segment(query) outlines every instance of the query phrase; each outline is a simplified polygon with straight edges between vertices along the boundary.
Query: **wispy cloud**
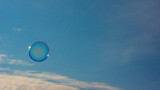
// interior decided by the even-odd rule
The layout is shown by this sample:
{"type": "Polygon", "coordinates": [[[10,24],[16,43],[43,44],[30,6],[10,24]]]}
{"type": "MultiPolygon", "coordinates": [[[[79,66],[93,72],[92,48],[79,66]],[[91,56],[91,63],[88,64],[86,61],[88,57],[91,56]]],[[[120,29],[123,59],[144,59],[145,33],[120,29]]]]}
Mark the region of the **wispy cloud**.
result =
{"type": "MultiPolygon", "coordinates": [[[[4,76],[12,78],[17,80],[19,80],[15,78],[20,78],[21,75],[21,78],[25,78],[26,80],[27,81],[27,79],[32,80],[30,79],[40,80],[42,83],[42,81],[46,83],[50,83],[52,82],[47,82],[48,80],[54,82],[51,84],[50,85],[54,84],[54,85],[58,82],[63,87],[67,86],[68,88],[69,89],[57,89],[60,90],[78,90],[78,88],[82,88],[87,89],[87,88],[92,89],[92,88],[97,89],[114,90],[120,90],[120,89],[110,86],[104,83],[92,82],[79,81],[75,79],[70,78],[66,76],[55,74],[57,73],[42,72],[40,73],[36,71],[31,70],[27,71],[16,70],[12,70],[9,68],[0,68],[0,71],[7,71],[11,73],[13,75],[7,75],[9,74],[3,75],[0,74],[0,77],[3,77],[4,76]],[[73,87],[70,89],[68,86],[69,86],[73,87]],[[74,87],[76,88],[73,88],[74,87]]],[[[7,55],[3,54],[0,54],[0,63],[5,63],[10,64],[21,65],[25,66],[23,65],[30,66],[34,64],[30,64],[22,60],[10,59],[7,55]]],[[[19,81],[20,83],[15,84],[19,86],[16,87],[21,87],[21,85],[23,81],[19,81]]],[[[29,87],[28,84],[29,82],[26,82],[26,87],[29,87]]],[[[51,88],[55,89],[53,88],[58,87],[60,86],[58,86],[55,86],[51,88]]],[[[35,85],[37,86],[37,84],[35,81],[35,85]]],[[[32,89],[34,86],[30,88],[32,89]]],[[[8,78],[6,81],[7,82],[8,78]]],[[[52,86],[47,86],[50,87],[52,86]]],[[[10,86],[9,88],[11,88],[10,86]]],[[[0,82],[1,83],[1,80],[0,82]]],[[[1,88],[1,85],[0,86],[1,88]]]]}
{"type": "Polygon", "coordinates": [[[14,28],[11,30],[18,32],[22,31],[24,29],[20,28],[14,28]]]}
{"type": "Polygon", "coordinates": [[[0,66],[0,71],[10,71],[10,68],[1,68],[0,66]]]}
{"type": "Polygon", "coordinates": [[[39,79],[26,77],[22,76],[13,75],[5,74],[1,74],[0,77],[1,78],[0,83],[0,90],[78,90],[78,88],[71,87],[63,85],[59,85],[55,83],[50,82],[39,79]]]}
{"type": "Polygon", "coordinates": [[[4,64],[2,63],[7,64],[18,65],[27,66],[31,66],[35,64],[31,64],[23,60],[14,59],[10,59],[7,55],[3,54],[0,54],[0,64],[4,64]]]}
{"type": "Polygon", "coordinates": [[[96,89],[101,90],[101,89],[105,90],[103,89],[108,90],[120,90],[120,89],[104,84],[106,83],[91,82],[80,81],[70,78],[66,76],[59,75],[55,73],[51,73],[45,72],[39,73],[35,71],[25,71],[15,70],[14,69],[13,74],[27,77],[40,79],[43,80],[47,81],[48,80],[53,82],[57,82],[62,85],[67,86],[69,86],[77,88],[92,89],[96,89]]]}
{"type": "Polygon", "coordinates": [[[34,64],[31,64],[22,60],[18,60],[12,59],[13,60],[9,60],[8,63],[9,64],[21,65],[26,66],[32,66],[34,64]]]}
{"type": "Polygon", "coordinates": [[[4,57],[6,57],[8,56],[4,54],[0,54],[0,63],[1,63],[5,62],[3,60],[4,57]]]}
{"type": "MultiPolygon", "coordinates": [[[[15,86],[16,90],[23,89],[22,85],[23,86],[24,84],[26,90],[30,90],[34,89],[39,90],[39,88],[43,88],[42,90],[46,89],[49,90],[78,90],[83,88],[84,89],[108,90],[119,90],[121,89],[111,86],[110,86],[104,83],[92,82],[79,81],[75,79],[70,78],[66,76],[59,75],[55,73],[41,72],[42,73],[32,70],[25,71],[17,70],[13,70],[9,68],[0,68],[0,71],[6,71],[6,73],[1,73],[0,74],[0,78],[4,79],[0,81],[1,84],[3,80],[4,81],[2,85],[4,85],[7,89],[5,90],[8,90],[8,88],[13,88],[9,86],[7,87],[8,83],[10,85],[9,83],[17,83],[15,84],[11,84],[11,86],[14,85],[14,88],[15,86]],[[31,85],[32,82],[33,86],[29,86],[31,85]],[[8,71],[9,74],[7,74],[8,71]],[[34,87],[37,86],[39,87],[34,87]],[[6,78],[3,78],[4,77],[6,78]],[[47,84],[49,85],[46,85],[47,84]],[[43,86],[40,86],[41,85],[43,86]],[[18,88],[20,89],[17,89],[18,88]]],[[[0,85],[0,90],[2,87],[4,87],[0,85]]]]}

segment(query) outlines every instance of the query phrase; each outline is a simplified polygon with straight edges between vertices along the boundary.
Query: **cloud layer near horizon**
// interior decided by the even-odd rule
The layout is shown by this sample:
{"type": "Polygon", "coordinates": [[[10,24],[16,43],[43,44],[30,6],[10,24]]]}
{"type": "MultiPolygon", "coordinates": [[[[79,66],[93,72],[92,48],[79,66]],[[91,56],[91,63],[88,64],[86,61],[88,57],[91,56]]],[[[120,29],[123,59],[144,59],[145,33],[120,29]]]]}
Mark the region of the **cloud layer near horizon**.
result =
{"type": "MultiPolygon", "coordinates": [[[[79,81],[75,79],[70,78],[66,76],[56,74],[56,73],[45,72],[41,72],[30,70],[25,71],[19,70],[13,70],[9,68],[2,68],[0,66],[0,71],[3,71],[1,72],[0,73],[0,90],[23,90],[21,89],[28,90],[64,90],[78,90],[82,88],[85,89],[89,90],[93,89],[100,90],[119,90],[119,89],[108,85],[104,83],[93,82],[79,81]]],[[[23,60],[19,60],[10,58],[5,54],[0,54],[0,64],[6,64],[26,66],[32,66],[33,64],[28,63],[23,60]]]]}
{"type": "Polygon", "coordinates": [[[9,89],[20,90],[24,89],[27,90],[45,90],[43,89],[50,90],[78,90],[82,88],[85,89],[108,90],[120,90],[120,89],[104,84],[106,83],[90,82],[80,81],[70,78],[66,76],[59,75],[54,73],[42,72],[40,73],[36,71],[31,70],[31,71],[12,70],[9,68],[0,68],[0,71],[3,71],[4,73],[1,72],[0,75],[1,80],[0,81],[0,89],[11,90],[9,89]]]}
{"type": "Polygon", "coordinates": [[[1,74],[0,77],[1,78],[0,83],[0,90],[78,90],[78,88],[70,87],[62,85],[59,85],[55,83],[45,81],[40,79],[32,78],[21,76],[11,75],[5,74],[1,74]]]}

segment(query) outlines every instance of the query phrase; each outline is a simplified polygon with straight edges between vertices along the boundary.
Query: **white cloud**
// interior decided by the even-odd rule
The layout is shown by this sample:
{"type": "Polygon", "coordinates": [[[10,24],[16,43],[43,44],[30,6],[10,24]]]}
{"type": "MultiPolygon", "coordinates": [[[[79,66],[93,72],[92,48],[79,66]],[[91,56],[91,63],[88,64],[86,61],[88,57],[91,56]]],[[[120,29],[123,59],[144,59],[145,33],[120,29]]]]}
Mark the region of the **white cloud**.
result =
{"type": "Polygon", "coordinates": [[[22,60],[18,60],[12,59],[13,60],[9,60],[8,63],[9,64],[13,64],[26,66],[32,66],[34,64],[30,64],[22,60]]]}
{"type": "Polygon", "coordinates": [[[48,73],[46,72],[38,73],[34,71],[35,72],[25,71],[16,70],[12,72],[16,75],[20,75],[28,77],[37,78],[44,80],[50,80],[54,82],[58,82],[62,84],[60,85],[70,86],[78,88],[93,88],[98,89],[113,90],[120,90],[120,89],[107,85],[104,83],[91,82],[79,81],[65,76],[54,74],[56,73],[48,73]]]}
{"type": "Polygon", "coordinates": [[[4,63],[5,64],[11,64],[18,65],[27,66],[31,66],[35,64],[31,64],[23,60],[11,59],[6,55],[4,54],[0,54],[0,64],[4,63]]]}
{"type": "MultiPolygon", "coordinates": [[[[107,90],[120,90],[120,89],[113,87],[104,83],[92,82],[79,81],[75,79],[70,78],[66,76],[59,75],[55,73],[44,72],[40,73],[36,71],[30,70],[29,71],[13,70],[9,68],[0,68],[0,71],[7,71],[12,75],[5,74],[1,75],[1,74],[5,72],[2,72],[0,75],[0,78],[3,78],[5,82],[2,85],[3,80],[0,80],[0,90],[2,89],[3,90],[14,89],[19,90],[23,89],[22,87],[26,88],[26,90],[37,89],[39,90],[40,85],[43,84],[41,88],[44,88],[41,90],[44,90],[46,88],[48,90],[54,89],[63,90],[77,90],[81,88],[88,89],[95,89],[102,90],[100,89],[107,90]],[[34,83],[33,86],[29,85],[29,83],[34,83]],[[45,86],[46,83],[51,86],[45,86]],[[6,81],[4,78],[2,77],[6,77],[6,81]],[[48,82],[48,80],[51,81],[53,82],[48,82]],[[9,84],[12,82],[14,84],[9,84]],[[14,88],[10,86],[15,86],[14,88]],[[58,85],[57,87],[57,83],[59,83],[58,85]],[[38,82],[39,79],[39,83],[36,83],[38,82]],[[25,80],[27,81],[22,81],[25,80]],[[9,85],[8,87],[6,86],[9,85]],[[38,81],[36,82],[34,81],[38,81]],[[9,80],[10,79],[12,80],[9,80]],[[19,81],[16,81],[17,80],[19,81]],[[26,83],[23,83],[24,82],[26,83]],[[71,87],[68,87],[69,86],[71,87]]],[[[25,65],[29,66],[34,64],[30,64],[22,60],[17,60],[8,58],[7,55],[3,54],[0,54],[0,63],[14,64],[17,65],[25,65]]]]}
{"type": "Polygon", "coordinates": [[[22,28],[13,28],[13,31],[15,31],[19,32],[23,30],[22,28]]]}
{"type": "Polygon", "coordinates": [[[10,71],[10,68],[1,68],[0,66],[0,71],[10,71]]]}
{"type": "Polygon", "coordinates": [[[4,57],[8,56],[4,54],[0,54],[0,58],[4,57]]]}
{"type": "Polygon", "coordinates": [[[3,58],[8,56],[4,54],[0,54],[0,63],[3,63],[4,62],[3,58]]]}
{"type": "Polygon", "coordinates": [[[5,87],[8,88],[4,90],[10,90],[10,88],[12,89],[14,88],[10,87],[13,85],[14,86],[16,90],[21,90],[25,85],[25,90],[30,90],[34,89],[35,90],[39,90],[39,88],[50,90],[78,90],[82,88],[85,89],[108,90],[119,90],[121,89],[117,88],[104,84],[106,83],[90,82],[80,81],[70,78],[66,76],[58,75],[59,74],[45,72],[39,73],[37,71],[31,70],[25,71],[17,70],[13,70],[9,68],[0,68],[0,71],[7,71],[11,74],[10,75],[3,72],[3,75],[1,72],[0,77],[4,80],[0,80],[0,90],[4,88],[1,87],[5,87]],[[33,85],[30,84],[33,83],[33,85]],[[9,85],[11,85],[10,86],[6,86],[9,85]],[[47,81],[49,80],[50,82],[47,81]],[[3,78],[4,77],[6,78],[3,78]],[[4,84],[1,84],[2,83],[4,84]],[[13,84],[10,84],[11,83],[13,84]]]}
{"type": "Polygon", "coordinates": [[[12,75],[5,74],[1,74],[0,77],[1,78],[0,83],[0,90],[78,90],[78,88],[71,87],[63,85],[59,85],[55,83],[50,82],[39,79],[26,77],[22,76],[12,75]]]}

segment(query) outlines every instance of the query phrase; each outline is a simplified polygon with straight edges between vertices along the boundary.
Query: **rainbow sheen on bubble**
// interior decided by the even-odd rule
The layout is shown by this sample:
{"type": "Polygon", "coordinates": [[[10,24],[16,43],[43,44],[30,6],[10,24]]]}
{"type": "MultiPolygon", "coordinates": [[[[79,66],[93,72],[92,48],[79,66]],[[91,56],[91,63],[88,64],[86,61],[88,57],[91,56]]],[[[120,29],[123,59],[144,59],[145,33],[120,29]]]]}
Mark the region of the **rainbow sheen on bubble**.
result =
{"type": "Polygon", "coordinates": [[[39,62],[43,61],[47,59],[49,55],[49,49],[47,45],[48,44],[46,44],[43,42],[41,41],[39,41],[34,43],[30,46],[29,47],[29,55],[31,59],[37,62],[39,62]]]}

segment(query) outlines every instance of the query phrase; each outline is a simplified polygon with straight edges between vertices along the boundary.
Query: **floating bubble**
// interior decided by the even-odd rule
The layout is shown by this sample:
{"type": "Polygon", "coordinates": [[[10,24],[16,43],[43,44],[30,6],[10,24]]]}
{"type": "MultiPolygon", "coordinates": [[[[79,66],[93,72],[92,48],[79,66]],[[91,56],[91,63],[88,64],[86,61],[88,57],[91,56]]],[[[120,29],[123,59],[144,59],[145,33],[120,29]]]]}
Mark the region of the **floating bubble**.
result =
{"type": "Polygon", "coordinates": [[[49,55],[49,49],[47,45],[48,44],[46,44],[43,42],[41,41],[39,41],[34,43],[30,46],[29,47],[29,55],[31,59],[37,62],[39,62],[43,61],[47,59],[49,55]]]}

